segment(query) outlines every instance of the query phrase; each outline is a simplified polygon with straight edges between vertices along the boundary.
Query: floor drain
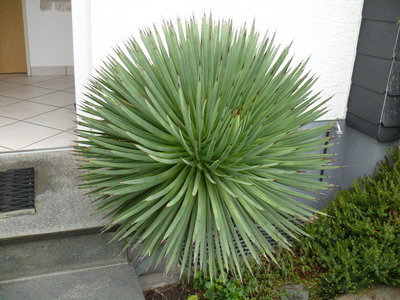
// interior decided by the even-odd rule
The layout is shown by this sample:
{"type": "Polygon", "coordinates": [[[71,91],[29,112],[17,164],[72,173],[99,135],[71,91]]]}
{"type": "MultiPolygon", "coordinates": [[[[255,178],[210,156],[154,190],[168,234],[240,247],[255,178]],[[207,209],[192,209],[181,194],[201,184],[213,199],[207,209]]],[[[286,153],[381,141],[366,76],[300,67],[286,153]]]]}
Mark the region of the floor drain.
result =
{"type": "Polygon", "coordinates": [[[0,218],[10,217],[18,215],[35,213],[34,198],[34,168],[24,168],[22,169],[11,169],[0,173],[0,218]]]}

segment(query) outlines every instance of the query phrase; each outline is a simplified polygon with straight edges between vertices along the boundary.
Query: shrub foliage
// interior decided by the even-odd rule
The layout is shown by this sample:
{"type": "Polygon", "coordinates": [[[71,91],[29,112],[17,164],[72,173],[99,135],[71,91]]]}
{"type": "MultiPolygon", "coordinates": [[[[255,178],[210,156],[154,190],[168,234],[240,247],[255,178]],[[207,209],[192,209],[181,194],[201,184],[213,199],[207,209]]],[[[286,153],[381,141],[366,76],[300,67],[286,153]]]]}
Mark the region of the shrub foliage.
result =
{"type": "Polygon", "coordinates": [[[375,175],[358,180],[348,189],[338,193],[325,212],[331,217],[321,217],[317,223],[309,225],[305,230],[314,238],[302,240],[302,251],[305,256],[310,257],[309,264],[321,269],[319,277],[320,287],[319,293],[325,297],[329,298],[340,294],[354,292],[377,283],[400,285],[400,151],[397,147],[388,152],[387,158],[379,165],[375,175]]]}
{"type": "Polygon", "coordinates": [[[283,247],[291,246],[283,233],[292,236],[303,232],[297,223],[311,216],[315,211],[294,198],[315,199],[308,193],[328,187],[327,183],[314,179],[320,175],[305,174],[303,170],[317,170],[329,168],[326,155],[311,153],[324,147],[327,138],[319,138],[330,126],[307,129],[303,127],[325,113],[324,103],[311,89],[315,81],[305,70],[307,61],[294,65],[289,57],[289,48],[276,47],[273,36],[261,37],[254,27],[235,29],[230,21],[215,21],[211,17],[204,17],[200,23],[192,19],[186,22],[164,22],[161,28],[148,29],[141,31],[140,40],[130,39],[107,60],[89,86],[81,124],[85,129],[79,130],[81,140],[77,149],[82,158],[81,165],[88,172],[83,178],[97,201],[98,210],[113,216],[111,226],[118,226],[115,238],[128,240],[128,245],[139,246],[142,255],[150,255],[155,261],[167,257],[167,270],[178,264],[191,275],[197,268],[214,278],[218,269],[224,279],[228,270],[241,274],[240,255],[248,266],[245,250],[258,260],[259,254],[273,259],[273,248],[261,232],[266,232],[283,247]]]}

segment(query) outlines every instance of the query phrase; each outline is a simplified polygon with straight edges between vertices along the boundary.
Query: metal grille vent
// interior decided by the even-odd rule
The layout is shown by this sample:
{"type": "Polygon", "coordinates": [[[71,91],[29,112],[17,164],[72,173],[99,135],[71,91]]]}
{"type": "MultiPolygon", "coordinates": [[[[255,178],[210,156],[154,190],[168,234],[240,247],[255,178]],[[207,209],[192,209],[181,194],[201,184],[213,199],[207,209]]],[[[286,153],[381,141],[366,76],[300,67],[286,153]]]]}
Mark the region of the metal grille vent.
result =
{"type": "Polygon", "coordinates": [[[11,169],[0,173],[0,218],[2,218],[24,214],[30,214],[35,213],[34,198],[34,168],[24,168],[22,169],[11,169]]]}
{"type": "MultiPolygon", "coordinates": [[[[259,229],[261,233],[265,238],[271,246],[275,248],[278,247],[277,243],[270,235],[260,228],[259,229]]],[[[244,251],[246,255],[250,255],[251,254],[242,237],[241,237],[239,232],[237,232],[239,237],[239,240],[244,251]]],[[[284,232],[278,229],[278,232],[284,236],[290,243],[294,242],[294,239],[290,236],[284,232]]],[[[237,246],[237,244],[235,240],[234,243],[236,249],[240,256],[242,256],[241,255],[237,246]]]]}

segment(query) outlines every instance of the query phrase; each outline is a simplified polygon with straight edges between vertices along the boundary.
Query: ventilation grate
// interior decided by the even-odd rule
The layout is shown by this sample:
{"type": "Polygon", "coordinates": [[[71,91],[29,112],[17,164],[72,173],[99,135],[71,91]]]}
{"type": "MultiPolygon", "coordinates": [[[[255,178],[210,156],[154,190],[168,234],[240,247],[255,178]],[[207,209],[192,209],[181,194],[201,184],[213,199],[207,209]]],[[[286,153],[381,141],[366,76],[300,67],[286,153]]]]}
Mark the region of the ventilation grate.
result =
{"type": "Polygon", "coordinates": [[[19,215],[35,213],[34,198],[34,168],[24,168],[22,169],[11,169],[0,173],[0,218],[2,218],[19,215]]]}

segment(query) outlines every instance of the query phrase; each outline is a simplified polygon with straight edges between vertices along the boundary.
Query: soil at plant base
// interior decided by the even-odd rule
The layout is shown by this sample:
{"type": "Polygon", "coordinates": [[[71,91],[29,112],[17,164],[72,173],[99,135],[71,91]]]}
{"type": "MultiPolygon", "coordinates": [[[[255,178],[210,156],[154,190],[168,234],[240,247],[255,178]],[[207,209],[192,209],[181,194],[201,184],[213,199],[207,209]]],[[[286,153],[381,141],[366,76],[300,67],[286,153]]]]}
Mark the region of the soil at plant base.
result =
{"type": "Polygon", "coordinates": [[[197,294],[195,292],[189,289],[182,287],[182,285],[171,285],[163,287],[162,287],[149,290],[145,291],[144,294],[146,300],[186,300],[188,296],[195,294],[197,294]]]}

